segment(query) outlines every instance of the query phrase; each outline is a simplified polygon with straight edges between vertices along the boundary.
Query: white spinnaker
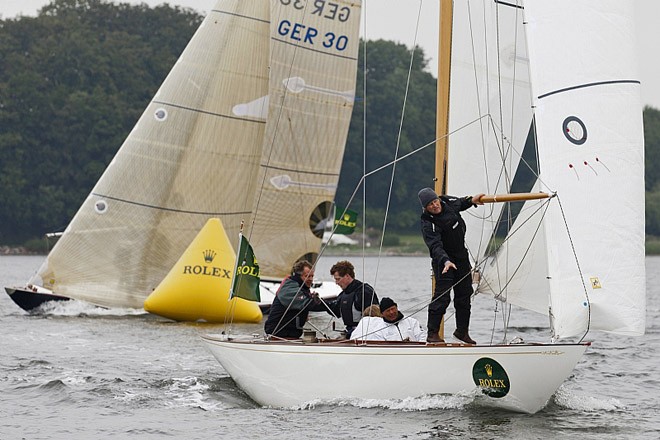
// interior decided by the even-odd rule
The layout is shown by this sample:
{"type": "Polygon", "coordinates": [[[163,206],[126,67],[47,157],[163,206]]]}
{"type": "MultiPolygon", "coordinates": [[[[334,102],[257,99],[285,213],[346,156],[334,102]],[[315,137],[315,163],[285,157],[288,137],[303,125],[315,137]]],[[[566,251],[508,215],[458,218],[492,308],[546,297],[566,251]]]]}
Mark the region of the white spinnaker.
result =
{"type": "Polygon", "coordinates": [[[332,213],[330,207],[335,195],[354,99],[359,41],[360,1],[333,4],[318,2],[285,2],[271,0],[271,51],[269,108],[254,207],[254,220],[249,237],[259,259],[262,277],[280,278],[289,274],[293,263],[303,257],[310,259],[319,251],[323,229],[319,228],[317,237],[312,231],[316,223],[332,213]]]}
{"type": "MultiPolygon", "coordinates": [[[[528,57],[523,25],[522,2],[497,3],[490,1],[455,2],[452,44],[452,67],[450,117],[450,132],[454,132],[449,139],[448,174],[448,193],[458,196],[483,192],[491,194],[539,190],[531,187],[535,181],[535,165],[521,160],[525,146],[534,150],[528,57]]],[[[546,262],[542,227],[538,230],[540,202],[528,202],[522,210],[510,230],[515,230],[493,258],[478,268],[483,272],[479,291],[492,293],[502,300],[543,313],[548,313],[548,288],[545,280],[546,262]],[[527,217],[535,213],[535,217],[527,221],[527,217]]],[[[498,223],[509,222],[504,203],[496,203],[465,211],[463,217],[467,224],[467,244],[473,258],[481,263],[498,223]]],[[[503,240],[506,229],[500,228],[499,241],[503,240]]]]}
{"type": "Polygon", "coordinates": [[[550,1],[531,0],[524,2],[537,128],[541,179],[548,190],[557,192],[559,200],[553,202],[546,218],[551,303],[555,336],[564,337],[582,334],[587,329],[608,331],[628,335],[642,335],[645,327],[644,195],[644,148],[642,118],[636,63],[632,1],[620,0],[554,0],[550,1]]]}
{"type": "Polygon", "coordinates": [[[213,216],[221,218],[229,236],[237,236],[241,220],[250,216],[265,123],[257,118],[235,114],[235,106],[256,96],[266,95],[268,88],[269,30],[269,1],[222,0],[207,16],[155,96],[39,271],[35,281],[62,295],[104,306],[141,308],[144,300],[164,277],[208,219],[213,216]]]}

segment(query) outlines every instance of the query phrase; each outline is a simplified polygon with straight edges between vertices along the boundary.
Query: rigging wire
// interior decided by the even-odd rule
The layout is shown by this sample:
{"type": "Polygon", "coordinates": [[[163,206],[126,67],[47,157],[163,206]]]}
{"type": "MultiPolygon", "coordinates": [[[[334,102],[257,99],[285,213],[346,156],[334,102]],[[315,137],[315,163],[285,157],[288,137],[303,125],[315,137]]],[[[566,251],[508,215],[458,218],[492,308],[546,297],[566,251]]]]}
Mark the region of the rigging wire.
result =
{"type": "MultiPolygon", "coordinates": [[[[499,174],[494,181],[496,188],[490,188],[491,179],[489,175],[490,171],[486,163],[488,141],[484,125],[480,124],[482,151],[482,159],[484,164],[485,180],[487,186],[486,191],[496,193],[502,179],[509,193],[511,185],[510,170],[513,166],[515,149],[505,133],[504,128],[504,92],[502,76],[502,44],[500,39],[502,19],[498,5],[489,6],[483,2],[480,9],[467,2],[464,5],[469,26],[469,41],[473,66],[483,66],[485,94],[480,85],[478,68],[473,69],[474,81],[474,89],[477,93],[475,102],[479,114],[482,114],[482,101],[486,106],[488,114],[492,114],[491,105],[491,84],[495,85],[498,91],[496,103],[498,110],[499,124],[491,116],[488,121],[494,144],[502,162],[499,174]],[[477,47],[476,42],[478,33],[473,25],[474,18],[481,15],[482,29],[488,29],[486,19],[492,12],[492,7],[495,7],[495,51],[491,51],[490,35],[488,31],[481,33],[483,40],[483,62],[477,63],[477,47]],[[490,71],[492,64],[497,68],[496,83],[490,80],[490,71]],[[494,52],[494,63],[490,62],[491,52],[494,52]]],[[[491,207],[488,214],[479,217],[475,214],[467,213],[476,218],[481,218],[482,231],[486,226],[489,218],[494,232],[498,229],[499,219],[493,223],[496,207],[491,207]]],[[[518,45],[518,25],[514,26],[513,83],[517,79],[516,64],[518,45]]],[[[476,254],[470,251],[474,261],[484,252],[489,252],[483,247],[493,242],[484,243],[485,235],[481,234],[476,245],[476,254]]],[[[511,115],[515,113],[515,86],[512,91],[511,101],[511,115]]],[[[510,118],[510,130],[513,135],[515,118],[510,118]]],[[[512,224],[511,210],[507,210],[508,224],[512,224]]],[[[519,23],[519,13],[517,9],[514,23],[519,23]]],[[[531,169],[519,153],[517,157],[531,169]]]]}
{"type": "MultiPolygon", "coordinates": [[[[503,178],[505,183],[506,187],[510,189],[513,182],[510,172],[514,164],[514,157],[519,158],[518,165],[522,164],[528,168],[536,178],[540,181],[537,171],[530,166],[522,155],[522,152],[518,152],[509,138],[507,137],[503,128],[504,124],[504,98],[502,78],[502,43],[500,38],[502,20],[499,6],[495,4],[495,12],[496,40],[495,45],[497,49],[496,54],[497,77],[499,117],[499,124],[492,118],[489,119],[496,140],[502,161],[501,173],[496,182],[496,186],[499,186],[499,177],[503,178]]],[[[513,44],[512,82],[515,83],[517,79],[517,66],[516,61],[518,58],[519,36],[518,29],[521,17],[519,8],[515,8],[513,44]]],[[[500,295],[505,294],[504,290],[509,283],[507,282],[502,287],[503,280],[510,280],[512,276],[509,276],[508,260],[506,261],[507,267],[505,267],[503,273],[499,268],[499,260],[495,260],[498,267],[496,270],[498,283],[500,284],[500,295]],[[500,278],[501,273],[504,277],[500,278]]],[[[498,220],[494,225],[493,231],[497,231],[500,224],[505,221],[510,226],[513,222],[513,213],[511,209],[507,207],[512,205],[508,204],[505,208],[506,219],[498,220]]],[[[510,114],[513,115],[516,107],[516,89],[514,86],[511,91],[510,104],[510,114]]],[[[511,315],[509,306],[509,312],[507,315],[507,310],[503,309],[503,325],[505,333],[505,338],[511,315]]],[[[486,62],[485,64],[487,71],[490,65],[488,62],[488,42],[487,33],[484,34],[486,53],[486,62]]],[[[516,119],[512,117],[509,122],[509,132],[513,135],[515,128],[516,119]]],[[[476,255],[481,255],[481,247],[483,244],[483,234],[479,242],[476,255]]],[[[479,88],[475,70],[475,86],[479,97],[479,88]]],[[[474,45],[474,38],[472,34],[472,27],[470,27],[471,31],[473,50],[473,61],[475,52],[474,45]]],[[[508,246],[507,239],[497,247],[508,246]]],[[[497,302],[494,312],[494,320],[498,312],[497,302]]],[[[472,13],[468,14],[470,23],[472,23],[472,13]]],[[[479,107],[482,100],[477,99],[479,107]]],[[[486,80],[487,87],[491,83],[486,80]]],[[[486,11],[484,10],[484,20],[486,16],[486,11]]],[[[482,225],[486,224],[482,220],[482,225]]],[[[535,124],[532,125],[535,130],[535,124]]],[[[490,103],[490,99],[486,102],[490,103]]]]}
{"type": "MultiPolygon", "coordinates": [[[[553,194],[553,197],[542,203],[540,205],[536,211],[529,217],[513,232],[508,235],[504,240],[507,241],[518,231],[520,231],[523,225],[529,221],[536,213],[543,209],[543,212],[537,224],[531,239],[530,238],[529,243],[513,272],[509,277],[508,260],[506,270],[507,272],[506,283],[500,287],[498,292],[493,291],[493,296],[495,300],[500,300],[508,304],[507,296],[504,295],[509,285],[513,280],[515,276],[521,268],[531,248],[543,222],[543,220],[549,208],[551,199],[555,197],[553,194]]],[[[511,315],[509,310],[508,319],[505,315],[503,317],[505,325],[504,330],[504,337],[506,337],[508,325],[511,315]]],[[[495,329],[493,325],[491,332],[491,340],[493,339],[495,329]]],[[[499,270],[497,272],[499,276],[499,270]]]]}
{"type": "MultiPolygon", "coordinates": [[[[502,162],[501,174],[498,178],[497,186],[499,186],[499,177],[503,177],[505,188],[511,189],[511,179],[509,175],[509,167],[511,167],[512,157],[507,153],[511,150],[505,146],[506,140],[503,129],[504,125],[503,115],[502,84],[501,78],[502,74],[500,52],[501,54],[500,33],[500,12],[498,4],[494,3],[495,12],[496,42],[495,41],[496,49],[497,85],[498,89],[497,100],[499,112],[499,126],[503,128],[500,130],[495,130],[498,149],[502,162]],[[507,157],[509,162],[509,166],[507,166],[507,157]]],[[[510,225],[512,223],[511,210],[507,209],[505,212],[507,216],[506,222],[510,225]]],[[[508,259],[504,274],[504,280],[509,279],[508,274],[508,259]]],[[[500,281],[499,276],[500,272],[499,267],[496,272],[498,275],[498,284],[500,281]]],[[[508,204],[502,207],[502,210],[512,205],[508,204]]],[[[503,242],[500,247],[505,245],[503,242]]],[[[497,259],[495,263],[499,263],[497,259]]],[[[496,124],[493,121],[493,126],[496,124]]]]}
{"type": "MultiPolygon", "coordinates": [[[[373,290],[375,295],[377,284],[384,239],[386,231],[388,217],[394,180],[396,173],[396,160],[398,157],[400,146],[403,123],[405,119],[405,113],[411,78],[417,39],[419,28],[422,6],[422,1],[419,0],[419,4],[412,48],[410,52],[410,58],[404,95],[401,112],[394,156],[395,160],[392,164],[392,168],[385,209],[378,253],[376,261],[376,267],[374,275],[373,290]]],[[[366,104],[365,107],[363,125],[363,174],[366,174],[366,104]]],[[[366,180],[363,186],[363,213],[365,217],[363,231],[366,235],[366,180]]],[[[367,52],[366,47],[366,37],[364,55],[365,65],[363,69],[364,77],[363,83],[365,88],[364,91],[365,101],[366,103],[366,56],[367,52]]],[[[364,258],[365,253],[364,248],[366,244],[366,236],[363,240],[363,273],[365,273],[364,258]]],[[[362,292],[362,304],[365,305],[365,290],[363,285],[362,292]]],[[[370,302],[373,303],[373,294],[370,302]]]]}
{"type": "MultiPolygon", "coordinates": [[[[407,75],[404,97],[401,110],[401,114],[397,136],[394,157],[396,159],[399,153],[402,132],[407,102],[411,79],[413,65],[420,20],[422,7],[422,1],[417,2],[419,5],[414,35],[413,44],[410,53],[410,60],[407,75]]],[[[375,289],[379,269],[387,223],[393,187],[394,180],[396,173],[396,161],[392,167],[385,211],[377,261],[375,275],[374,287],[375,289]]]]}
{"type": "MultiPolygon", "coordinates": [[[[368,2],[365,0],[364,5],[365,9],[363,15],[364,30],[363,51],[363,93],[364,101],[363,110],[363,134],[362,138],[363,156],[363,167],[362,172],[365,173],[367,164],[367,102],[367,56],[368,52],[367,37],[367,12],[366,7],[368,2]]],[[[367,234],[366,236],[367,227],[366,204],[366,180],[362,188],[362,213],[363,219],[362,242],[362,273],[366,274],[366,260],[365,258],[366,252],[367,234]]],[[[365,303],[365,288],[363,284],[361,294],[363,306],[365,303]]],[[[373,296],[375,293],[375,289],[373,289],[372,297],[370,303],[373,301],[373,296]]]]}
{"type": "MultiPolygon", "coordinates": [[[[508,240],[521,230],[525,223],[528,223],[535,214],[543,209],[543,213],[537,224],[534,234],[515,271],[513,275],[515,275],[522,265],[540,228],[543,219],[550,204],[550,200],[555,197],[553,195],[550,199],[543,201],[539,207],[537,207],[535,212],[505,238],[505,241],[508,240]]],[[[453,287],[468,276],[468,274],[466,274],[447,290],[441,293],[438,297],[449,293],[453,287]]],[[[475,270],[477,270],[487,263],[488,258],[485,258],[480,261],[475,262],[475,270]]],[[[497,293],[492,294],[496,299],[501,296],[508,285],[508,283],[497,293]]],[[[471,297],[472,298],[478,294],[476,291],[471,297]]],[[[427,306],[423,306],[417,312],[424,309],[427,306]]],[[[420,304],[425,304],[429,301],[424,301],[420,304]]],[[[420,295],[415,298],[422,298],[420,295]]]]}
{"type": "MultiPolygon", "coordinates": [[[[362,16],[363,20],[363,26],[365,38],[363,40],[363,70],[362,74],[363,84],[363,136],[363,177],[357,185],[343,212],[341,218],[344,215],[350,206],[359,188],[362,187],[362,205],[366,208],[366,183],[364,176],[366,173],[366,151],[367,133],[366,129],[367,111],[367,53],[367,5],[368,1],[364,0],[362,6],[363,12],[362,16]]],[[[366,247],[366,232],[367,226],[366,209],[363,209],[362,253],[362,273],[366,273],[365,263],[366,247]]],[[[318,261],[325,252],[330,240],[322,245],[317,258],[311,266],[314,271],[318,261]]],[[[282,322],[291,305],[290,303],[284,314],[276,326],[276,331],[281,328],[282,322]]],[[[322,298],[320,299],[335,319],[339,319],[328,306],[322,298]]],[[[265,181],[265,174],[262,183],[257,206],[258,207],[259,202],[265,181]]],[[[339,225],[333,225],[330,237],[331,239],[339,225]]],[[[298,316],[300,312],[292,318],[282,325],[286,325],[298,316]]],[[[364,304],[365,289],[363,285],[362,292],[362,299],[364,304]]],[[[279,126],[279,121],[282,112],[280,110],[276,127],[279,126]]],[[[295,56],[294,56],[289,67],[292,70],[295,56]]],[[[285,86],[285,99],[288,90],[285,86]]],[[[296,294],[298,294],[302,288],[301,286],[296,294]]],[[[272,155],[272,145],[270,153],[272,155]]],[[[305,12],[307,7],[305,3],[305,12]]]]}
{"type": "MultiPolygon", "coordinates": [[[[475,33],[472,21],[472,15],[470,12],[470,4],[469,2],[465,4],[468,9],[468,23],[471,45],[472,65],[477,66],[477,60],[474,41],[475,37],[475,33]]],[[[480,94],[480,87],[477,69],[473,69],[474,82],[477,98],[476,102],[478,114],[482,114],[480,94]]],[[[486,153],[485,134],[483,122],[479,124],[481,145],[482,161],[486,164],[486,153]]],[[[486,183],[490,182],[488,167],[484,167],[485,177],[486,183]]],[[[480,254],[480,250],[483,243],[483,236],[482,236],[478,245],[478,249],[477,254],[480,254]]],[[[485,218],[482,222],[482,231],[485,224],[485,218]]],[[[494,211],[494,208],[490,208],[491,216],[494,211]]],[[[486,80],[486,86],[489,87],[489,82],[486,80]]],[[[484,27],[485,25],[485,13],[484,15],[484,27]]],[[[486,62],[486,68],[488,68],[488,63],[486,62]]],[[[487,50],[488,45],[485,45],[486,49],[487,50]]],[[[490,191],[487,187],[487,191],[490,192],[490,191]]],[[[488,52],[486,51],[486,57],[488,52]]]]}
{"type": "MultiPolygon", "coordinates": [[[[363,91],[365,104],[363,114],[363,174],[348,202],[346,209],[351,205],[359,188],[362,188],[362,205],[366,207],[366,178],[392,165],[392,167],[382,234],[380,240],[379,252],[375,274],[374,287],[377,283],[380,260],[382,254],[384,235],[386,230],[394,179],[396,172],[396,166],[399,161],[417,153],[431,145],[436,144],[436,140],[400,157],[399,152],[402,129],[410,83],[411,74],[414,57],[415,45],[411,51],[410,63],[396,146],[394,160],[370,172],[366,172],[366,149],[367,139],[366,122],[367,108],[366,104],[367,88],[366,74],[367,56],[367,45],[365,36],[364,45],[363,72],[363,91]]],[[[495,121],[490,112],[459,128],[446,135],[448,136],[465,128],[473,123],[478,122],[482,133],[482,143],[486,141],[483,127],[484,117],[495,135],[496,142],[503,164],[509,161],[509,166],[503,165],[500,171],[500,177],[510,188],[511,182],[510,168],[515,152],[520,159],[519,163],[524,164],[535,176],[540,183],[545,186],[537,171],[526,161],[521,152],[517,151],[511,140],[507,137],[503,129],[504,123],[504,104],[502,88],[502,79],[497,81],[498,91],[499,123],[495,121]]],[[[496,299],[506,297],[506,290],[511,282],[511,278],[519,271],[531,247],[531,241],[517,267],[513,268],[506,267],[504,280],[509,281],[499,283],[499,292],[495,295],[496,299]],[[512,274],[508,277],[509,271],[513,270],[512,274]]],[[[500,19],[499,10],[496,5],[496,24],[497,28],[496,37],[496,46],[498,50],[496,56],[496,63],[498,71],[501,75],[502,70],[501,59],[499,55],[501,43],[500,38],[500,19]]],[[[366,208],[363,215],[363,274],[365,271],[364,260],[366,241],[366,208]]],[[[504,308],[503,313],[505,332],[511,318],[511,305],[508,314],[504,308]]],[[[515,231],[511,231],[499,247],[508,246],[509,240],[522,225],[520,225],[515,231]]],[[[514,41],[514,60],[517,56],[518,44],[518,30],[516,26],[514,41]]],[[[514,95],[511,100],[511,108],[512,114],[515,106],[515,87],[513,91],[514,95]]],[[[512,224],[512,214],[510,209],[507,213],[507,223],[512,224]]],[[[421,0],[417,24],[415,31],[415,42],[419,25],[419,17],[421,13],[421,0]]],[[[488,216],[482,216],[483,223],[494,216],[493,211],[488,216]]],[[[510,129],[513,134],[515,120],[511,117],[510,124],[510,129]]],[[[486,260],[485,258],[476,265],[477,269],[482,267],[486,260]]],[[[426,306],[414,312],[415,315],[433,301],[425,300],[426,306]]],[[[473,47],[473,59],[475,58],[474,35],[471,35],[473,47]]],[[[485,45],[488,49],[488,37],[484,32],[485,45]]],[[[479,91],[478,79],[475,72],[475,85],[479,91]]],[[[543,212],[542,219],[547,211],[549,203],[547,203],[543,212]]],[[[523,225],[536,214],[532,213],[523,223],[523,225]]],[[[540,226],[540,221],[533,236],[536,237],[540,226]]],[[[470,27],[472,30],[472,15],[468,14],[470,21],[470,27]]],[[[477,98],[477,103],[481,111],[481,100],[477,98]]],[[[327,244],[325,244],[319,254],[323,254],[327,244]]],[[[483,245],[483,234],[478,249],[483,245]]],[[[515,63],[514,61],[514,81],[516,76],[515,63]]],[[[489,82],[486,80],[486,89],[489,90],[489,82]]],[[[485,163],[485,150],[481,149],[484,155],[485,163]]],[[[449,294],[449,290],[441,294],[449,294]]],[[[516,19],[519,13],[516,9],[516,19]]],[[[366,0],[364,6],[366,12],[366,0]]],[[[365,33],[366,31],[366,19],[365,21],[365,33]]],[[[486,63],[487,69],[490,63],[486,63]]],[[[534,130],[536,130],[535,124],[533,124],[534,130]]],[[[494,314],[497,315],[497,307],[494,314]]],[[[488,50],[485,55],[488,57],[488,50]]],[[[542,208],[537,208],[537,212],[542,208]]],[[[480,249],[477,254],[481,253],[480,249]]]]}
{"type": "Polygon", "coordinates": [[[558,198],[559,205],[561,213],[569,240],[575,261],[580,277],[583,286],[584,292],[586,299],[587,313],[588,315],[587,324],[585,332],[578,342],[581,343],[584,339],[588,333],[590,329],[591,319],[591,304],[588,292],[584,280],[584,276],[581,267],[574,244],[562,205],[560,199],[558,198]]]}
{"type": "MultiPolygon", "coordinates": [[[[289,88],[285,86],[283,89],[283,96],[279,104],[277,115],[275,121],[273,135],[270,141],[268,156],[266,160],[265,168],[270,165],[274,151],[274,147],[283,113],[284,104],[289,92],[289,88]]],[[[251,239],[260,205],[265,185],[267,174],[264,169],[264,165],[260,165],[260,169],[262,173],[262,178],[257,195],[257,199],[251,217],[251,227],[249,228],[248,239],[251,239]]],[[[287,78],[291,78],[291,74],[293,70],[298,50],[298,45],[293,45],[293,54],[288,65],[288,73],[287,78]]],[[[307,13],[307,3],[305,3],[301,13],[301,23],[304,24],[307,13]]],[[[282,320],[281,318],[276,327],[278,329],[282,320]]],[[[288,306],[282,319],[289,309],[288,306]]],[[[302,200],[298,199],[300,202],[302,205],[302,200]]],[[[269,77],[271,72],[269,68],[269,77]]],[[[233,313],[232,315],[232,323],[233,321],[233,313]]]]}
{"type": "Polygon", "coordinates": [[[347,207],[351,205],[356,196],[358,191],[362,186],[366,178],[392,166],[395,164],[415,155],[428,148],[435,145],[438,141],[467,128],[485,118],[491,117],[487,114],[478,117],[475,119],[468,122],[446,134],[423,145],[414,149],[408,153],[382,165],[368,172],[364,173],[356,185],[353,192],[349,198],[347,205],[347,207]]]}

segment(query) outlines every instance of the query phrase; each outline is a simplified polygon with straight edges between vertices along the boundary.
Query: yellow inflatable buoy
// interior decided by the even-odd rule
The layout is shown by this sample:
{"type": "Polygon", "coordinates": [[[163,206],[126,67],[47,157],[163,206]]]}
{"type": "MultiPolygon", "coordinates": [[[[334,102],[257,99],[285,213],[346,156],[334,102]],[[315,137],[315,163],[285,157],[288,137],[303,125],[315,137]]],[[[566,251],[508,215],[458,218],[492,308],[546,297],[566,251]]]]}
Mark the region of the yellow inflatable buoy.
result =
{"type": "Polygon", "coordinates": [[[235,253],[220,220],[211,217],[174,266],[153,292],[144,300],[144,309],[148,312],[178,321],[192,321],[223,322],[227,321],[256,323],[261,321],[262,313],[257,303],[239,298],[228,300],[236,258],[235,253]]]}

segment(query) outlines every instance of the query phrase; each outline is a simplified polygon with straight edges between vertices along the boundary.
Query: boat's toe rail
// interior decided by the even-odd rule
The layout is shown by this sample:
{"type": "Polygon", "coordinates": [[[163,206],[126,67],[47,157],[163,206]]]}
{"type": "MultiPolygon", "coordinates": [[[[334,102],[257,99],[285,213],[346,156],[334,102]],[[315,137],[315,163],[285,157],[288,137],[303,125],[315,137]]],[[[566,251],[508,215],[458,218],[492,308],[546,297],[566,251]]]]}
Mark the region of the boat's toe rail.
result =
{"type": "MultiPolygon", "coordinates": [[[[263,335],[256,334],[248,335],[204,334],[200,337],[209,341],[222,342],[230,342],[269,345],[323,346],[334,346],[373,347],[377,348],[390,347],[396,347],[401,348],[405,347],[416,348],[424,347],[433,348],[467,348],[500,347],[510,347],[514,346],[523,347],[537,347],[542,346],[557,347],[563,344],[529,343],[476,345],[450,342],[434,343],[410,341],[371,341],[349,340],[341,338],[326,338],[309,341],[299,338],[278,338],[272,337],[268,338],[263,335]]],[[[584,345],[589,346],[591,342],[584,342],[576,345],[584,345]]],[[[564,344],[567,345],[575,345],[577,344],[564,344]]]]}

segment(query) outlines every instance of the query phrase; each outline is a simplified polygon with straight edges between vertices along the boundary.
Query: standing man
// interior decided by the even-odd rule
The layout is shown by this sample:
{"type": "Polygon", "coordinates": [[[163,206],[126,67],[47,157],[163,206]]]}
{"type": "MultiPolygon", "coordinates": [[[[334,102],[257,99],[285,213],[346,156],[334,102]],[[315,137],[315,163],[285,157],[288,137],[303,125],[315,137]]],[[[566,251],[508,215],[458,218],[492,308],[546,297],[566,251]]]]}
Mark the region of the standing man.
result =
{"type": "Polygon", "coordinates": [[[325,311],[325,307],[316,294],[310,291],[314,275],[314,271],[311,263],[304,259],[295,263],[292,269],[292,275],[283,280],[272,303],[264,329],[266,334],[284,338],[300,338],[303,332],[303,327],[307,320],[310,311],[325,311]]]}
{"type": "Polygon", "coordinates": [[[331,267],[330,272],[336,283],[343,290],[335,300],[328,304],[330,309],[336,316],[341,317],[346,327],[347,338],[350,338],[352,332],[355,328],[360,320],[364,309],[373,304],[378,305],[379,301],[374,289],[370,285],[355,279],[355,275],[354,266],[348,261],[344,260],[338,262],[331,267]]]}
{"type": "Polygon", "coordinates": [[[483,204],[480,200],[484,194],[459,198],[451,196],[440,197],[430,188],[424,188],[417,194],[423,210],[421,217],[421,227],[423,238],[430,252],[435,280],[435,289],[428,310],[428,342],[444,342],[438,335],[441,321],[450,302],[450,289],[454,289],[454,307],[456,311],[456,329],[453,334],[458,339],[469,344],[477,344],[469,335],[472,287],[471,268],[468,252],[465,246],[466,225],[459,212],[474,206],[483,204]]]}

